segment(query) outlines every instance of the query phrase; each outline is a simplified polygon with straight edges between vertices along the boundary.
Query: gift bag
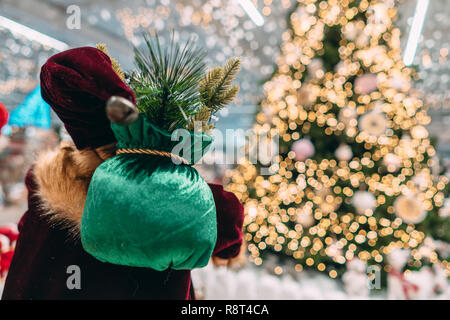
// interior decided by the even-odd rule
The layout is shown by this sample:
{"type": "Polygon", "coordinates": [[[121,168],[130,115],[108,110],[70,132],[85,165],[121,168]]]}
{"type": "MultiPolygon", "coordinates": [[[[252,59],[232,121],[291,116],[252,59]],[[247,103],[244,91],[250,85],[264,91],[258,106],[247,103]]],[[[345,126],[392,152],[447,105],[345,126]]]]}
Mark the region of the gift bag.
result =
{"type": "MultiPolygon", "coordinates": [[[[240,60],[236,58],[228,60],[224,67],[216,67],[206,72],[205,52],[190,40],[183,45],[178,45],[173,34],[168,47],[164,48],[157,37],[144,35],[146,51],[135,48],[135,60],[137,69],[128,75],[127,83],[136,95],[136,102],[111,95],[106,104],[106,110],[117,144],[117,155],[107,160],[96,169],[89,186],[81,223],[81,241],[85,250],[100,261],[121,265],[151,268],[160,271],[168,269],[191,269],[203,267],[208,263],[216,243],[217,235],[216,210],[212,190],[192,166],[199,161],[213,140],[207,133],[212,129],[211,117],[219,110],[231,102],[240,88],[232,83],[240,68],[240,60]]],[[[125,80],[124,73],[116,68],[118,73],[125,80]]]]}
{"type": "Polygon", "coordinates": [[[81,240],[85,250],[100,261],[135,267],[147,267],[160,271],[168,268],[179,269],[191,269],[205,266],[208,262],[216,242],[217,232],[215,204],[210,188],[192,165],[201,158],[213,140],[210,136],[201,132],[194,132],[183,129],[170,134],[151,123],[145,115],[139,114],[138,120],[127,127],[112,123],[112,128],[117,140],[118,154],[100,165],[95,171],[89,187],[81,224],[81,240]],[[178,149],[178,155],[170,153],[178,149]]]}

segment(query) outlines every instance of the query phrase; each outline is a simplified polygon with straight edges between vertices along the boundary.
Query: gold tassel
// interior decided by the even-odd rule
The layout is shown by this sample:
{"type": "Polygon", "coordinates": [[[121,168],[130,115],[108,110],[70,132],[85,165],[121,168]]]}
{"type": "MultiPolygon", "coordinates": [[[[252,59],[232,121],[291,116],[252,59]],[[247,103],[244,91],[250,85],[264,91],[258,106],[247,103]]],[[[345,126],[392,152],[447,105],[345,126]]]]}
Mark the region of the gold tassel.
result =
{"type": "Polygon", "coordinates": [[[125,75],[120,66],[120,65],[116,59],[111,57],[108,52],[106,45],[102,43],[98,43],[96,46],[96,48],[104,53],[110,57],[113,69],[120,78],[120,79],[124,81],[125,79],[125,75]]]}

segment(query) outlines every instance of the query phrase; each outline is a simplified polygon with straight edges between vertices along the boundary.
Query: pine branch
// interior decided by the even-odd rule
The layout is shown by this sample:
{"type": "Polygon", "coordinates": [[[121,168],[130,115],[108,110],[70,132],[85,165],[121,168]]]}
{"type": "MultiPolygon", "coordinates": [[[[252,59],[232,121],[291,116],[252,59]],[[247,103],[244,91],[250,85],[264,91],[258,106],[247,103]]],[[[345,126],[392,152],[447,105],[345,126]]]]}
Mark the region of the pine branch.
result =
{"type": "Polygon", "coordinates": [[[233,101],[239,90],[239,86],[232,84],[240,69],[241,62],[239,58],[234,58],[227,61],[226,65],[223,67],[216,67],[207,72],[199,83],[199,90],[202,102],[204,106],[199,112],[194,115],[188,126],[188,129],[193,130],[195,129],[195,122],[201,122],[202,131],[206,131],[211,130],[214,126],[210,122],[211,115],[233,101]]]}
{"type": "Polygon", "coordinates": [[[218,89],[223,88],[225,88],[229,86],[235,78],[240,70],[241,62],[239,58],[233,58],[228,60],[225,66],[223,67],[224,71],[224,76],[221,83],[218,85],[218,89]]]}
{"type": "Polygon", "coordinates": [[[212,69],[205,74],[203,78],[199,83],[199,90],[203,100],[206,101],[210,99],[213,94],[213,91],[216,86],[221,80],[223,76],[223,70],[221,67],[217,67],[212,69]]]}
{"type": "Polygon", "coordinates": [[[202,106],[202,100],[198,89],[198,85],[202,78],[205,67],[204,59],[205,52],[198,49],[191,39],[182,46],[175,42],[173,34],[168,48],[162,48],[158,36],[151,37],[144,33],[146,48],[145,53],[135,47],[135,61],[138,71],[132,74],[130,81],[130,86],[135,92],[138,100],[137,107],[143,113],[155,124],[161,128],[170,131],[187,125],[202,106]]]}
{"type": "Polygon", "coordinates": [[[237,94],[239,90],[239,86],[232,86],[232,83],[240,70],[241,62],[239,58],[233,58],[228,60],[225,66],[221,68],[214,68],[205,76],[199,85],[201,95],[204,105],[212,109],[214,112],[222,108],[227,104],[231,102],[237,94]]]}
{"type": "Polygon", "coordinates": [[[240,89],[238,85],[233,85],[229,90],[225,92],[220,96],[219,95],[218,100],[222,103],[220,104],[226,105],[232,102],[237,95],[240,89]]]}
{"type": "Polygon", "coordinates": [[[203,106],[199,112],[193,116],[192,120],[187,127],[188,130],[193,130],[197,129],[196,126],[199,122],[201,125],[201,130],[202,132],[206,132],[210,130],[214,127],[214,125],[209,123],[209,122],[211,115],[211,109],[205,106],[203,106]]]}

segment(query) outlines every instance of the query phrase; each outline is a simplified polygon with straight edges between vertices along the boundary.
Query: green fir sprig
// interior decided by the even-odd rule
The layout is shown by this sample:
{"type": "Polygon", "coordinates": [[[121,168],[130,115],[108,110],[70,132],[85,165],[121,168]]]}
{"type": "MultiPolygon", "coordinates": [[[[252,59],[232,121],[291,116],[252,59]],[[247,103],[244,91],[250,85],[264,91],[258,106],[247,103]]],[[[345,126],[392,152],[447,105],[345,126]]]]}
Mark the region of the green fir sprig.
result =
{"type": "Polygon", "coordinates": [[[231,84],[240,70],[241,62],[239,58],[233,58],[228,60],[225,66],[214,68],[207,73],[199,83],[199,89],[203,103],[214,112],[222,108],[233,100],[239,91],[239,86],[231,84]]]}
{"type": "Polygon", "coordinates": [[[239,91],[239,85],[231,85],[240,70],[241,62],[239,58],[233,58],[228,60],[224,67],[217,67],[210,70],[205,74],[199,84],[199,90],[203,106],[193,117],[193,118],[187,129],[194,130],[196,122],[201,122],[202,131],[210,131],[214,126],[210,122],[211,115],[224,107],[234,99],[239,91]]]}
{"type": "Polygon", "coordinates": [[[201,80],[206,68],[204,60],[206,52],[196,47],[195,43],[192,39],[181,45],[175,42],[173,33],[168,48],[162,48],[158,35],[152,36],[144,34],[146,50],[142,51],[134,47],[135,63],[138,70],[130,75],[129,85],[137,95],[137,108],[143,113],[156,125],[165,130],[172,131],[178,128],[184,128],[191,122],[193,115],[199,111],[203,104],[198,88],[198,84],[201,80]]]}

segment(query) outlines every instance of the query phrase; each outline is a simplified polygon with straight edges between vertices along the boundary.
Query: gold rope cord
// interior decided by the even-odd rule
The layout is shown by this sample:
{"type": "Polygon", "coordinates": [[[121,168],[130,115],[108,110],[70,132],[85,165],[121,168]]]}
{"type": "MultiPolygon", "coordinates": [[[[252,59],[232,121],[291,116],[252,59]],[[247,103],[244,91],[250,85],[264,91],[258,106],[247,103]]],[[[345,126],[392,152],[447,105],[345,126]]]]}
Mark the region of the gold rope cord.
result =
{"type": "Polygon", "coordinates": [[[189,161],[182,157],[175,154],[170,153],[170,152],[154,150],[146,149],[137,149],[121,148],[116,151],[117,156],[119,154],[145,154],[154,155],[172,158],[176,159],[185,164],[190,165],[189,161]]]}

